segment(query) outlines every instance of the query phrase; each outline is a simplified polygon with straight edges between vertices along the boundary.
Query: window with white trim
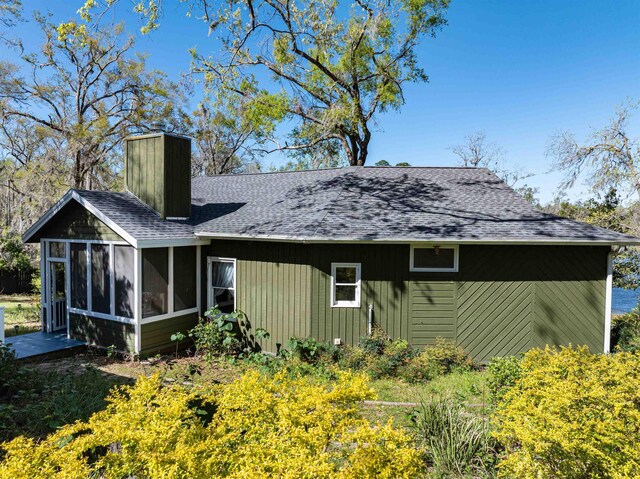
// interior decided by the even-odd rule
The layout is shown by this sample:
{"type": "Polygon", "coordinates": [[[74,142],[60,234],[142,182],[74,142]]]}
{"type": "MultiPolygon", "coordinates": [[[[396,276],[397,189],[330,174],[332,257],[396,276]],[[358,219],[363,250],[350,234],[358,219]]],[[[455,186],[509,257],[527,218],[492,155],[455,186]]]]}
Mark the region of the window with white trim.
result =
{"type": "Polygon", "coordinates": [[[332,307],[360,307],[361,291],[361,263],[332,263],[331,268],[331,303],[332,307]]]}
{"type": "Polygon", "coordinates": [[[209,269],[209,282],[210,282],[208,303],[209,307],[217,306],[221,311],[226,313],[233,312],[236,308],[236,260],[231,258],[224,258],[208,257],[209,269]]]}
{"type": "Polygon", "coordinates": [[[410,271],[415,272],[458,272],[459,252],[457,245],[444,246],[436,245],[411,245],[410,256],[410,271]]]}

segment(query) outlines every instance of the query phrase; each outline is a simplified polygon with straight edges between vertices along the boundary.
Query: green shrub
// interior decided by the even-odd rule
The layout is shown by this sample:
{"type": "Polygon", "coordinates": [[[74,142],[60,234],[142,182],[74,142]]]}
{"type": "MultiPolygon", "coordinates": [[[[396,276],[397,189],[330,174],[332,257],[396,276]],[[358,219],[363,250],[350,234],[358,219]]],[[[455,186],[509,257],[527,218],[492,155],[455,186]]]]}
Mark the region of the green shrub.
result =
{"type": "Polygon", "coordinates": [[[4,397],[8,392],[15,380],[15,376],[19,369],[17,365],[15,353],[10,347],[5,344],[0,343],[0,397],[4,397]]]}
{"type": "Polygon", "coordinates": [[[526,353],[521,362],[522,376],[506,394],[496,410],[495,421],[497,428],[495,436],[506,448],[507,455],[498,466],[504,476],[530,479],[543,477],[562,478],[640,478],[640,353],[621,352],[613,355],[591,354],[586,347],[572,348],[533,350],[526,353]]]}
{"type": "Polygon", "coordinates": [[[521,378],[522,372],[521,362],[520,358],[513,356],[507,357],[493,357],[487,368],[488,373],[487,384],[491,400],[495,404],[502,400],[505,394],[515,385],[517,380],[521,378]]]}
{"type": "Polygon", "coordinates": [[[340,349],[326,342],[320,342],[312,338],[306,338],[304,339],[292,337],[287,344],[287,348],[280,353],[284,356],[291,358],[296,358],[303,362],[311,364],[326,363],[333,363],[338,361],[340,357],[340,349]]]}
{"type": "Polygon", "coordinates": [[[480,474],[485,476],[493,470],[495,453],[494,444],[487,421],[466,411],[461,404],[450,398],[440,397],[434,397],[430,399],[422,401],[417,409],[413,411],[411,418],[414,431],[419,441],[425,446],[427,463],[432,466],[435,477],[447,478],[465,476],[472,473],[475,478],[480,474]]]}
{"type": "Polygon", "coordinates": [[[244,314],[240,312],[226,313],[221,312],[216,306],[207,311],[204,316],[193,329],[189,331],[189,336],[193,339],[197,354],[202,354],[210,361],[214,356],[226,354],[231,355],[237,354],[242,351],[242,342],[238,322],[244,318],[244,314]]]}
{"type": "Polygon", "coordinates": [[[611,340],[611,351],[626,351],[631,352],[640,350],[640,304],[630,312],[622,315],[617,316],[612,319],[611,340]]]}
{"type": "Polygon", "coordinates": [[[452,341],[441,338],[437,338],[435,344],[424,348],[421,352],[409,359],[399,373],[402,378],[409,382],[418,382],[431,380],[439,376],[450,373],[456,370],[468,370],[473,369],[475,365],[473,361],[464,350],[452,341]]]}
{"type": "Polygon", "coordinates": [[[336,479],[384,478],[405,479],[421,477],[420,454],[405,431],[393,428],[391,424],[373,425],[357,413],[362,400],[373,398],[373,393],[363,375],[344,373],[331,385],[319,385],[312,380],[287,378],[284,374],[268,378],[252,370],[236,381],[208,388],[163,387],[160,376],[140,377],[135,386],[116,390],[110,395],[108,407],[85,421],[67,425],[41,441],[19,438],[0,446],[6,455],[0,465],[0,479],[130,478],[291,478],[336,479]]]}
{"type": "Polygon", "coordinates": [[[375,329],[371,336],[361,338],[359,346],[345,348],[341,359],[339,363],[342,368],[365,371],[374,379],[397,376],[410,360],[417,354],[417,350],[411,347],[406,340],[400,339],[393,340],[381,330],[375,329]]]}

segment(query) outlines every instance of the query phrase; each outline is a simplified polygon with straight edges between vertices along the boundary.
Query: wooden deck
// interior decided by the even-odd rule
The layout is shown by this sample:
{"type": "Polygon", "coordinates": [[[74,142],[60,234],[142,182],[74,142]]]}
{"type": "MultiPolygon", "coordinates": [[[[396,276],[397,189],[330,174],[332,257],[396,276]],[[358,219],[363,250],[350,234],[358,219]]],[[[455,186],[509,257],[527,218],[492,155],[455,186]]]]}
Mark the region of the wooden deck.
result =
{"type": "Polygon", "coordinates": [[[39,332],[5,338],[5,342],[10,348],[14,350],[18,359],[32,359],[52,355],[69,354],[76,350],[84,347],[85,343],[81,341],[67,338],[66,332],[55,333],[54,334],[39,332]]]}

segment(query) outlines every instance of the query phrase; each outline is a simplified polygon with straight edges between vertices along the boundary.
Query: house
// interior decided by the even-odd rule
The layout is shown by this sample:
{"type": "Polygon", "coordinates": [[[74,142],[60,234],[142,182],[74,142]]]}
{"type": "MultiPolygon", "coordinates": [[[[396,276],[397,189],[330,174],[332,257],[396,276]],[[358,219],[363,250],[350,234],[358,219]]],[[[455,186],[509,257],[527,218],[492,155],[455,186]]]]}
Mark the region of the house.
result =
{"type": "Polygon", "coordinates": [[[42,316],[45,331],[66,330],[69,337],[133,353],[149,353],[169,347],[171,334],[189,329],[206,309],[217,303],[222,310],[243,310],[253,328],[266,328],[271,337],[261,342],[263,350],[274,352],[292,336],[313,338],[338,344],[354,344],[375,325],[419,348],[442,336],[456,341],[478,360],[518,353],[539,345],[584,344],[594,351],[608,351],[611,314],[612,250],[614,246],[640,244],[640,239],[537,211],[487,169],[464,168],[358,167],[322,170],[190,178],[190,139],[162,133],[127,138],[125,145],[125,192],[69,191],[24,234],[24,242],[40,243],[43,293],[42,316]]]}

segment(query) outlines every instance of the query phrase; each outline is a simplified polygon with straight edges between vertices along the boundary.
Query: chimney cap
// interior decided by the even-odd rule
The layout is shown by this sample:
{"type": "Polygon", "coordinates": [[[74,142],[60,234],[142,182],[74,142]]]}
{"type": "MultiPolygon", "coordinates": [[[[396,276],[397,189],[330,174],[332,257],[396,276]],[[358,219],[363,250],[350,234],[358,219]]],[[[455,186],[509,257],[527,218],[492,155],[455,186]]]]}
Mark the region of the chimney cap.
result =
{"type": "Polygon", "coordinates": [[[150,125],[150,132],[163,133],[165,132],[166,127],[165,123],[157,120],[158,121],[153,121],[150,125]]]}

